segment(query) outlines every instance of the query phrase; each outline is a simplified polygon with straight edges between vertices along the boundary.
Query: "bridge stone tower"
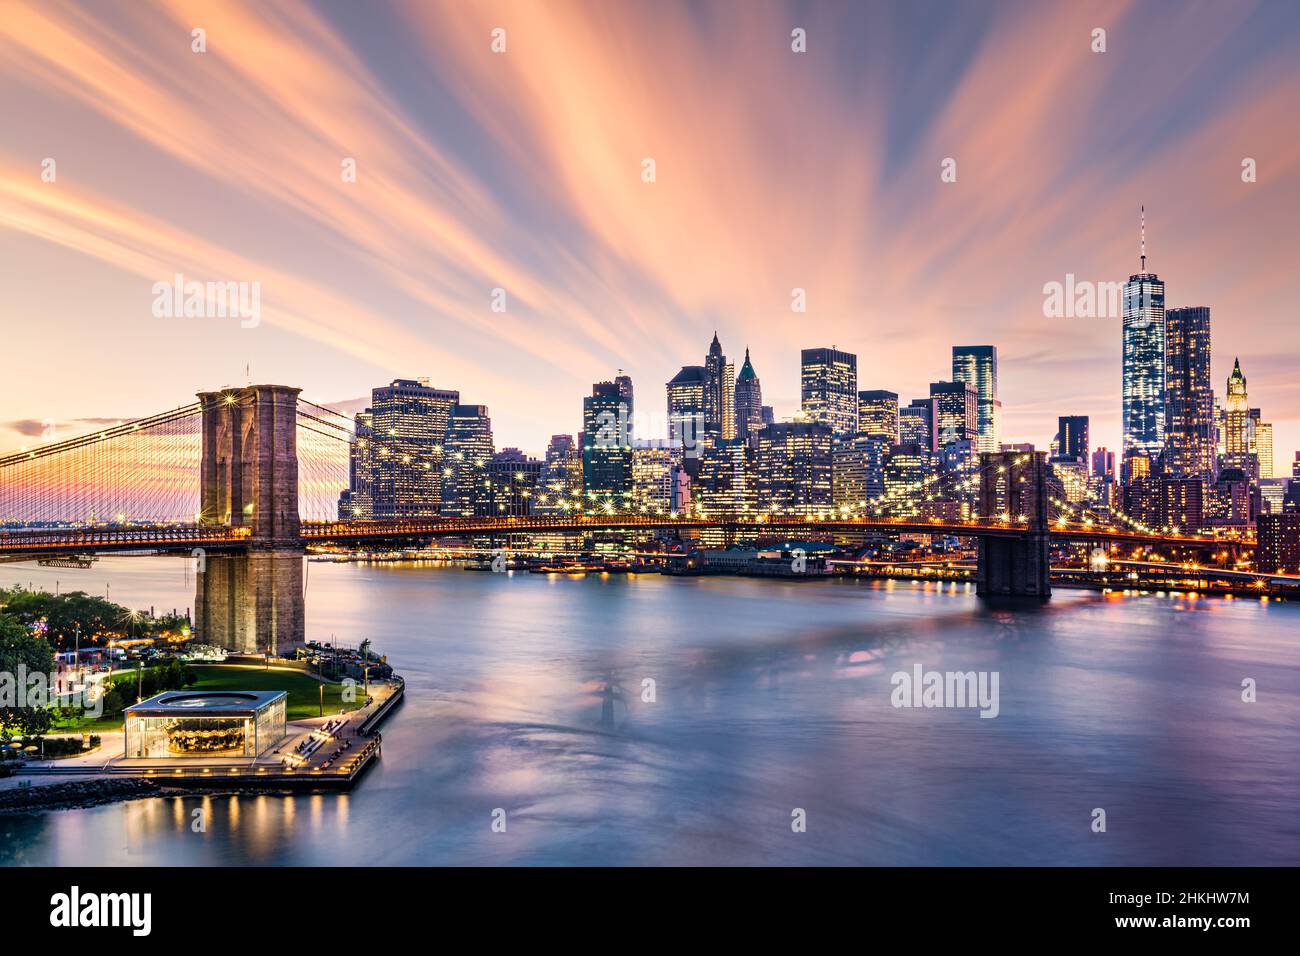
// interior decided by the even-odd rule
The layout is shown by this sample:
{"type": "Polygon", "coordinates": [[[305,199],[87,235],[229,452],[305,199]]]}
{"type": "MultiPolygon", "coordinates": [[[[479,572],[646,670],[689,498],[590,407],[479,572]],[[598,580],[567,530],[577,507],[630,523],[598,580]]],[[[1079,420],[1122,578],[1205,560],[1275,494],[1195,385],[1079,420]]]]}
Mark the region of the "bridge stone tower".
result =
{"type": "Polygon", "coordinates": [[[1024,529],[1024,536],[1015,538],[980,537],[978,549],[977,594],[987,596],[1037,597],[1044,600],[1050,596],[1049,504],[1046,453],[1041,452],[1023,453],[986,453],[981,456],[982,472],[980,514],[985,519],[996,519],[1005,516],[1024,529]],[[1022,523],[1017,521],[1022,515],[1026,520],[1022,523]]]}
{"type": "Polygon", "coordinates": [[[258,385],[197,394],[202,406],[202,459],[200,469],[200,523],[251,528],[251,549],[301,549],[298,502],[297,397],[300,389],[285,386],[258,385]]]}
{"type": "Polygon", "coordinates": [[[198,394],[202,408],[202,458],[200,468],[200,523],[250,528],[247,553],[205,555],[196,578],[196,625],[202,640],[237,653],[276,653],[304,641],[303,548],[300,532],[297,444],[297,388],[273,385],[255,385],[198,394]]]}

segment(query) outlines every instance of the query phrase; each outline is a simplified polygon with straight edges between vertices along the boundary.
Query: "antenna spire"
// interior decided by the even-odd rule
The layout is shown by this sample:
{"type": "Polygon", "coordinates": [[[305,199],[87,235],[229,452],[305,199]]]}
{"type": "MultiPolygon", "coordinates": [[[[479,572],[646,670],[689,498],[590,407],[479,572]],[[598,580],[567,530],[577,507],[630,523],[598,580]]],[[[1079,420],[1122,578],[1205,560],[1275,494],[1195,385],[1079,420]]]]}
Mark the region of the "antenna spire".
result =
{"type": "Polygon", "coordinates": [[[1140,244],[1141,252],[1141,272],[1145,274],[1146,270],[1145,233],[1145,209],[1144,204],[1141,207],[1141,240],[1140,244]]]}

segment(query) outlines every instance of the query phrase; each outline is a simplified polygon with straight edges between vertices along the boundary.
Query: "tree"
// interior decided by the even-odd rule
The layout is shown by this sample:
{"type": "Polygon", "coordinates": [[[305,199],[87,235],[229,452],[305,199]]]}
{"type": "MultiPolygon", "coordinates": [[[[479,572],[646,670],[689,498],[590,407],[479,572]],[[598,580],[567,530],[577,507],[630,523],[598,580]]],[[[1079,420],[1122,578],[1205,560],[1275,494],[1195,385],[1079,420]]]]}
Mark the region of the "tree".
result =
{"type": "MultiPolygon", "coordinates": [[[[0,613],[0,680],[6,681],[11,689],[16,692],[21,675],[37,675],[46,682],[54,670],[54,654],[49,642],[32,634],[29,628],[6,613],[0,613]]],[[[7,695],[0,702],[0,739],[8,740],[15,732],[27,735],[36,735],[48,731],[51,715],[47,706],[25,706],[26,690],[24,686],[21,698],[15,693],[11,701],[7,695]]]]}

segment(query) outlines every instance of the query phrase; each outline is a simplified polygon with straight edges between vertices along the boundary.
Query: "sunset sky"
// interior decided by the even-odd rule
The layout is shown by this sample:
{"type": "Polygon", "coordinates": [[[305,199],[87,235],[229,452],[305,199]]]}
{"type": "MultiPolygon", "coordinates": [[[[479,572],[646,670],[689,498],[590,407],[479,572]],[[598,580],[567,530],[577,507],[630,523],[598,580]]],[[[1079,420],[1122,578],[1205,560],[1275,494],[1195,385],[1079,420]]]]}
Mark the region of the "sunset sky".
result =
{"type": "Polygon", "coordinates": [[[623,368],[634,378],[638,410],[662,411],[665,382],[684,364],[700,364],[714,330],[738,367],[746,346],[778,417],[797,410],[799,348],[832,344],[859,354],[859,387],[894,389],[906,403],[949,375],[952,344],[998,345],[1005,440],[1049,443],[1059,414],[1091,415],[1094,445],[1120,446],[1120,320],[1044,318],[1043,284],[1066,279],[1121,282],[1138,267],[1138,208],[1146,204],[1149,266],[1166,280],[1169,305],[1211,306],[1216,393],[1239,355],[1253,405],[1275,424],[1277,474],[1289,474],[1300,432],[1300,5],[1288,2],[705,2],[447,0],[75,3],[0,1],[0,451],[39,443],[44,422],[56,422],[59,436],[189,403],[196,391],[253,380],[302,386],[306,398],[329,404],[354,402],[394,377],[423,377],[491,410],[497,442],[540,454],[550,433],[579,431],[582,395],[623,368]],[[190,279],[260,283],[261,323],[248,329],[232,318],[155,318],[152,286],[179,273],[190,279]],[[791,313],[793,288],[807,290],[807,313],[791,313]],[[807,53],[791,52],[791,30],[807,30],[807,53]],[[940,182],[941,161],[956,159],[957,182],[940,182]],[[1242,183],[1241,162],[1255,159],[1259,181],[1242,183]],[[492,312],[492,289],[506,290],[507,312],[492,312]],[[1095,27],[1106,29],[1106,53],[1091,52],[1095,27]],[[505,30],[506,52],[491,51],[493,28],[505,30]],[[207,52],[192,52],[193,29],[205,30],[207,52]],[[657,181],[642,181],[643,159],[654,158],[657,181]],[[346,158],[356,159],[356,183],[340,176],[346,158]],[[41,179],[45,159],[55,160],[55,182],[41,179]]]}

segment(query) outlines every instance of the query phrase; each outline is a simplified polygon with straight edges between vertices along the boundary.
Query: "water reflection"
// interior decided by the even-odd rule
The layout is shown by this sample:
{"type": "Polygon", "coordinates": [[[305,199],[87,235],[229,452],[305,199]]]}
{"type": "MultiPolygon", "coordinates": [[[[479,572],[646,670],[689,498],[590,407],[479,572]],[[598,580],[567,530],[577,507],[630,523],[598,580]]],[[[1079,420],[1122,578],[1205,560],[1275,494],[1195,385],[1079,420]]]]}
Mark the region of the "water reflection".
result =
{"type": "MultiPolygon", "coordinates": [[[[309,563],[304,636],[374,641],[407,678],[408,700],[384,729],[384,756],[351,795],[181,797],[0,820],[0,863],[752,864],[1300,864],[1296,759],[1300,752],[1300,672],[1294,640],[1300,608],[1289,604],[1058,591],[1045,608],[989,608],[964,587],[642,576],[552,580],[544,576],[474,574],[448,569],[309,563]],[[897,710],[890,705],[890,675],[918,663],[928,669],[999,672],[1001,715],[982,720],[974,710],[897,710]],[[1243,676],[1268,689],[1257,705],[1240,701],[1243,676]],[[1090,811],[1106,806],[1111,832],[1092,834],[1090,811]],[[510,815],[507,834],[492,833],[491,812],[501,806],[510,815]],[[808,810],[808,832],[790,832],[791,807],[808,810]],[[208,809],[206,833],[193,833],[191,812],[208,809]]],[[[112,575],[113,594],[131,603],[166,603],[171,572],[152,559],[117,559],[87,573],[112,575]]]]}

